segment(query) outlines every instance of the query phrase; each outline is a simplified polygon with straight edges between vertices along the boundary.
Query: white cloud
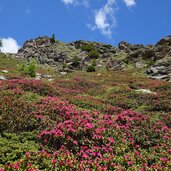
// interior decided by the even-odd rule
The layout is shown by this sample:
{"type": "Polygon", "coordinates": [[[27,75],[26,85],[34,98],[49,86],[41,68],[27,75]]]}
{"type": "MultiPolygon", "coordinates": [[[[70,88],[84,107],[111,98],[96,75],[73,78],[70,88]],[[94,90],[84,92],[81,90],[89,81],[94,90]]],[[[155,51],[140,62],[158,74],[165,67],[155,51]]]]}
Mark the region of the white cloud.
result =
{"type": "Polygon", "coordinates": [[[61,0],[64,4],[69,5],[77,6],[78,5],[82,5],[86,7],[89,7],[89,0],[61,0]]]}
{"type": "Polygon", "coordinates": [[[2,47],[0,49],[2,52],[7,53],[17,53],[19,48],[21,47],[17,44],[16,40],[15,40],[12,38],[2,38],[2,47]]]}
{"type": "Polygon", "coordinates": [[[93,26],[89,24],[87,26],[93,30],[99,29],[102,34],[106,36],[111,37],[112,32],[112,28],[116,26],[117,24],[117,22],[114,14],[117,9],[117,8],[114,7],[114,5],[116,2],[116,0],[108,0],[106,4],[101,8],[99,10],[95,11],[95,26],[93,26]]]}
{"type": "Polygon", "coordinates": [[[61,1],[68,5],[69,4],[73,4],[77,1],[75,0],[63,0],[61,1]]]}
{"type": "Polygon", "coordinates": [[[136,4],[135,0],[124,0],[124,1],[127,6],[127,7],[131,7],[136,5],[136,4]]]}
{"type": "MultiPolygon", "coordinates": [[[[94,17],[94,24],[87,24],[87,27],[93,31],[96,30],[100,30],[101,33],[106,36],[110,38],[113,32],[113,27],[114,29],[117,25],[117,23],[116,12],[117,12],[119,8],[117,5],[117,1],[121,1],[119,0],[106,0],[106,4],[104,6],[99,9],[94,11],[95,16],[94,17]]],[[[88,4],[92,1],[88,0],[60,0],[63,2],[67,5],[74,5],[72,6],[82,5],[86,7],[90,7],[90,4],[88,4]]],[[[132,7],[136,5],[136,0],[122,0],[128,8],[132,7]]]]}

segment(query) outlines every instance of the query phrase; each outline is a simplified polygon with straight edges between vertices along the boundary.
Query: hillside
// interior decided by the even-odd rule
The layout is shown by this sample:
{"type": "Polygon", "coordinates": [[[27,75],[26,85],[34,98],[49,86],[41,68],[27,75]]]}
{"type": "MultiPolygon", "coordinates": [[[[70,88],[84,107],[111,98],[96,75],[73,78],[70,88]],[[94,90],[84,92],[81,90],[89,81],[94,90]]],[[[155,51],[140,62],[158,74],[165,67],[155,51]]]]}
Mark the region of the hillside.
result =
{"type": "Polygon", "coordinates": [[[94,70],[104,69],[111,70],[118,70],[137,69],[143,73],[146,74],[152,78],[158,79],[162,79],[167,81],[171,81],[171,36],[167,36],[169,37],[164,38],[159,41],[154,45],[150,45],[146,46],[139,44],[130,44],[124,41],[119,43],[118,47],[101,43],[84,41],[77,41],[69,43],[64,43],[57,40],[52,40],[52,38],[46,37],[39,37],[25,42],[23,46],[19,51],[16,58],[23,58],[29,60],[32,58],[36,59],[40,64],[45,64],[50,65],[55,67],[55,69],[61,72],[72,72],[76,70],[87,70],[87,68],[94,68],[94,70]]]}
{"type": "Polygon", "coordinates": [[[0,171],[95,171],[132,171],[136,170],[143,171],[153,170],[166,171],[170,171],[171,167],[171,88],[170,76],[171,37],[164,38],[155,45],[143,46],[145,45],[132,45],[122,41],[117,48],[110,45],[95,42],[79,41],[68,43],[63,43],[59,41],[55,41],[47,37],[40,37],[27,41],[17,54],[6,54],[0,53],[0,171]],[[89,66],[93,66],[96,72],[85,72],[89,66]],[[32,58],[36,60],[38,64],[35,64],[32,58]]]}

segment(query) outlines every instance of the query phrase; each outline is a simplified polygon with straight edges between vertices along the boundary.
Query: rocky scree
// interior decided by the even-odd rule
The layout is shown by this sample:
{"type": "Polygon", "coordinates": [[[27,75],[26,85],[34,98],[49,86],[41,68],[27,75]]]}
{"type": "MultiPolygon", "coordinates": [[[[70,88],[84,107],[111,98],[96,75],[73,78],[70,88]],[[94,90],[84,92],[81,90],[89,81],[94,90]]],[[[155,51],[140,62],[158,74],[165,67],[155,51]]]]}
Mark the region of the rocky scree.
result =
{"type": "Polygon", "coordinates": [[[92,42],[80,40],[69,43],[65,43],[58,41],[52,42],[50,37],[44,36],[46,37],[40,37],[26,41],[23,46],[14,57],[30,60],[33,58],[37,60],[38,63],[46,65],[50,65],[55,67],[57,71],[62,72],[71,72],[77,70],[86,70],[86,68],[92,65],[96,68],[105,68],[109,70],[120,70],[130,68],[128,67],[143,69],[146,74],[150,77],[156,79],[162,79],[167,81],[171,81],[171,36],[166,37],[162,39],[155,45],[149,45],[145,46],[141,44],[131,44],[124,41],[120,42],[117,48],[111,45],[96,42],[92,42]]]}

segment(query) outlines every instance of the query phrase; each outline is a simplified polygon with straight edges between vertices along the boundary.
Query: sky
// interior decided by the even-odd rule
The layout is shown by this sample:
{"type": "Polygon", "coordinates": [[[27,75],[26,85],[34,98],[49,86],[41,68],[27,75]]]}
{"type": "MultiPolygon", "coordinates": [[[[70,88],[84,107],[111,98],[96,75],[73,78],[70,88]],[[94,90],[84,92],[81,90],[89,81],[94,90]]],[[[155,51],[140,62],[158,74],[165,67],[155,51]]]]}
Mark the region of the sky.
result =
{"type": "Polygon", "coordinates": [[[120,41],[126,41],[130,43],[146,44],[155,44],[160,39],[171,34],[171,0],[0,0],[0,38],[3,44],[1,51],[4,52],[16,53],[25,41],[40,36],[50,36],[54,34],[58,40],[65,42],[69,42],[77,40],[86,40],[106,43],[117,46],[120,41]]]}

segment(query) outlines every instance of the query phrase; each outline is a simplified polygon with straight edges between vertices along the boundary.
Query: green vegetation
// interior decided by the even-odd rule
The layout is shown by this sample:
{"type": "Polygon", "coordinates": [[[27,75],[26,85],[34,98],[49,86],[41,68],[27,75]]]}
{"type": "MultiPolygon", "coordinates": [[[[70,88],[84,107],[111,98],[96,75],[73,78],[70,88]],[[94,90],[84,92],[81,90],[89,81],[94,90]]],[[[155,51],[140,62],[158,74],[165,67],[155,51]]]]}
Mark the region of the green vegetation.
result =
{"type": "Polygon", "coordinates": [[[73,59],[73,62],[72,66],[76,68],[79,67],[81,60],[81,59],[75,56],[73,59]]]}
{"type": "Polygon", "coordinates": [[[89,52],[95,49],[94,44],[93,43],[89,43],[85,45],[80,48],[84,51],[85,51],[89,52]]]}
{"type": "Polygon", "coordinates": [[[81,49],[88,52],[88,56],[93,59],[93,58],[96,59],[99,57],[99,53],[97,49],[96,48],[93,43],[88,43],[88,44],[81,47],[81,49]]]}
{"type": "Polygon", "coordinates": [[[35,60],[32,60],[26,64],[23,64],[19,69],[19,71],[23,74],[28,75],[32,77],[35,77],[36,75],[36,66],[37,64],[35,60]]]}
{"type": "MultiPolygon", "coordinates": [[[[89,73],[85,72],[77,72],[71,73],[65,76],[57,75],[53,82],[49,82],[29,78],[11,79],[4,81],[0,81],[0,170],[4,171],[29,170],[47,170],[51,171],[72,170],[90,170],[94,171],[101,170],[111,171],[116,170],[164,170],[169,171],[171,166],[170,163],[170,156],[171,152],[170,148],[171,118],[170,114],[171,108],[171,83],[157,80],[152,80],[136,74],[129,70],[127,71],[109,71],[93,72],[89,73]],[[151,90],[151,94],[139,91],[141,89],[151,90]]],[[[3,64],[0,63],[0,68],[12,71],[17,63],[12,64],[7,62],[9,59],[5,56],[0,59],[3,64]]],[[[89,70],[94,71],[96,64],[96,59],[92,59],[89,70]]],[[[79,60],[75,57],[76,65],[79,60]]],[[[29,62],[24,68],[30,66],[29,62]]],[[[47,72],[42,69],[41,72],[47,72]]]]}
{"type": "Polygon", "coordinates": [[[39,146],[38,145],[36,142],[36,132],[22,132],[24,133],[20,133],[20,135],[17,135],[13,133],[5,133],[2,135],[0,135],[0,167],[1,167],[6,164],[10,161],[16,161],[22,159],[27,151],[33,152],[37,151],[39,146]]]}
{"type": "Polygon", "coordinates": [[[95,68],[96,64],[96,61],[97,63],[96,59],[92,59],[91,63],[93,67],[94,66],[95,68]]]}
{"type": "Polygon", "coordinates": [[[99,58],[99,52],[95,49],[96,50],[91,50],[88,54],[91,59],[95,59],[99,58]]]}
{"type": "Polygon", "coordinates": [[[54,44],[56,42],[55,35],[56,34],[52,34],[51,40],[50,38],[52,44],[54,44]]]}
{"type": "Polygon", "coordinates": [[[88,72],[95,72],[96,71],[94,66],[93,65],[89,65],[86,70],[88,72]]]}

